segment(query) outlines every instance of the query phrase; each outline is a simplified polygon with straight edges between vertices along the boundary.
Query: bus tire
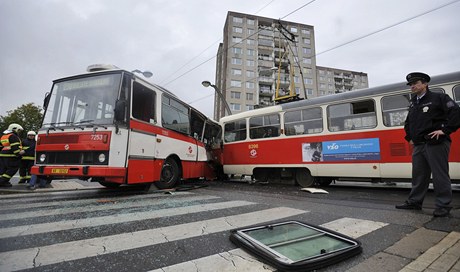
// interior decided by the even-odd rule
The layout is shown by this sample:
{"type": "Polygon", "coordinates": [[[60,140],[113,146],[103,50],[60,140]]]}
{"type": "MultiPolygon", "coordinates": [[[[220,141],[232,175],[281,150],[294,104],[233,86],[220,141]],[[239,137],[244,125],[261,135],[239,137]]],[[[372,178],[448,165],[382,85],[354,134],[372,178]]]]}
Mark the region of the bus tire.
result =
{"type": "Polygon", "coordinates": [[[99,181],[99,184],[107,188],[117,188],[122,184],[116,183],[102,181],[99,181]]]}
{"type": "Polygon", "coordinates": [[[305,187],[309,187],[313,185],[315,180],[314,179],[314,178],[309,170],[305,168],[297,168],[295,172],[295,181],[301,186],[305,188],[305,187]]]}
{"type": "Polygon", "coordinates": [[[159,189],[169,189],[174,188],[180,179],[180,170],[176,160],[172,159],[173,158],[170,158],[166,159],[161,170],[161,173],[160,180],[154,183],[159,189]]]}

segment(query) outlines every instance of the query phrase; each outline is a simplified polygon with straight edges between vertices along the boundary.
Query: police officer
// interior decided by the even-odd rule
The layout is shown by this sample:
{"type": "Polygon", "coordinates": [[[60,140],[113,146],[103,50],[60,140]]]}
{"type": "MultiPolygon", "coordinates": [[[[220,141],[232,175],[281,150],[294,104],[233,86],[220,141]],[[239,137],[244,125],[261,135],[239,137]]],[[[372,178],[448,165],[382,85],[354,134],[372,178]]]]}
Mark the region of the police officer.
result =
{"type": "Polygon", "coordinates": [[[428,189],[431,173],[433,177],[433,185],[436,199],[435,204],[436,207],[433,213],[434,217],[444,217],[449,215],[451,209],[452,193],[449,171],[448,159],[451,143],[450,134],[456,131],[460,123],[460,111],[459,107],[447,94],[430,92],[428,85],[430,78],[426,73],[414,72],[406,76],[407,83],[411,88],[412,96],[409,107],[409,112],[404,127],[406,134],[405,138],[409,143],[413,145],[412,164],[412,188],[408,198],[402,205],[396,205],[396,209],[402,209],[421,210],[424,198],[428,189]]]}
{"type": "Polygon", "coordinates": [[[26,152],[22,155],[21,162],[19,172],[20,176],[20,180],[19,183],[27,183],[31,179],[31,175],[30,171],[32,166],[33,166],[35,159],[35,153],[36,139],[35,141],[36,133],[33,131],[29,131],[26,138],[22,140],[22,149],[26,152]]]}
{"type": "Polygon", "coordinates": [[[0,139],[1,146],[0,157],[0,187],[11,187],[10,179],[11,179],[20,167],[21,155],[25,153],[22,149],[21,140],[18,134],[24,129],[18,124],[14,123],[9,125],[8,129],[4,131],[2,136],[0,139]]]}

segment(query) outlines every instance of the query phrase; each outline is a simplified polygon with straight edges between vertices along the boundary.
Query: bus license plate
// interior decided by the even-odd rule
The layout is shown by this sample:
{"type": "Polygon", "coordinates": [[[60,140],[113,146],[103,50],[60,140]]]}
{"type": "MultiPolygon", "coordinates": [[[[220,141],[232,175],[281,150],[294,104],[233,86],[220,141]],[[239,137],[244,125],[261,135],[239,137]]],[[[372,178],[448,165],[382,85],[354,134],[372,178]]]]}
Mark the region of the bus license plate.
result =
{"type": "Polygon", "coordinates": [[[58,168],[57,169],[53,169],[52,168],[51,173],[56,174],[66,174],[68,173],[68,169],[64,169],[58,168]]]}

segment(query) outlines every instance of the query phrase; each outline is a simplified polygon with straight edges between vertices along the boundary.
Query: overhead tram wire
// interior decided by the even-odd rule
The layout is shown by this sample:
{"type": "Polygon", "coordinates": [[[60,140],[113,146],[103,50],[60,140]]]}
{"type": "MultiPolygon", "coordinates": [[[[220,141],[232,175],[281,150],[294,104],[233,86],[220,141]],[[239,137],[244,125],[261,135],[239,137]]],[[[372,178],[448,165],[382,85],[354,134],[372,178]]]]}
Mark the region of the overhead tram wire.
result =
{"type": "Polygon", "coordinates": [[[444,4],[440,6],[411,17],[398,22],[391,25],[362,36],[349,41],[331,48],[321,52],[320,52],[314,55],[317,56],[336,49],[349,44],[365,38],[373,35],[378,33],[396,26],[407,22],[422,16],[450,5],[460,1],[460,0],[457,0],[444,4]]]}

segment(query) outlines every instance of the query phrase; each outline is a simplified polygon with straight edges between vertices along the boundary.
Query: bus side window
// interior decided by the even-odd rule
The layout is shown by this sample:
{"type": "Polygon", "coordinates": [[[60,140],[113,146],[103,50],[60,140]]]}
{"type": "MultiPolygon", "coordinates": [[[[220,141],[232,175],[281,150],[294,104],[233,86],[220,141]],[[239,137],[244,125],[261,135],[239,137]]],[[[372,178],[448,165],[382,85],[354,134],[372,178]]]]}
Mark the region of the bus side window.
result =
{"type": "Polygon", "coordinates": [[[134,82],[133,87],[132,111],[132,116],[137,119],[147,122],[154,123],[155,121],[155,91],[151,90],[136,82],[134,82]]]}

